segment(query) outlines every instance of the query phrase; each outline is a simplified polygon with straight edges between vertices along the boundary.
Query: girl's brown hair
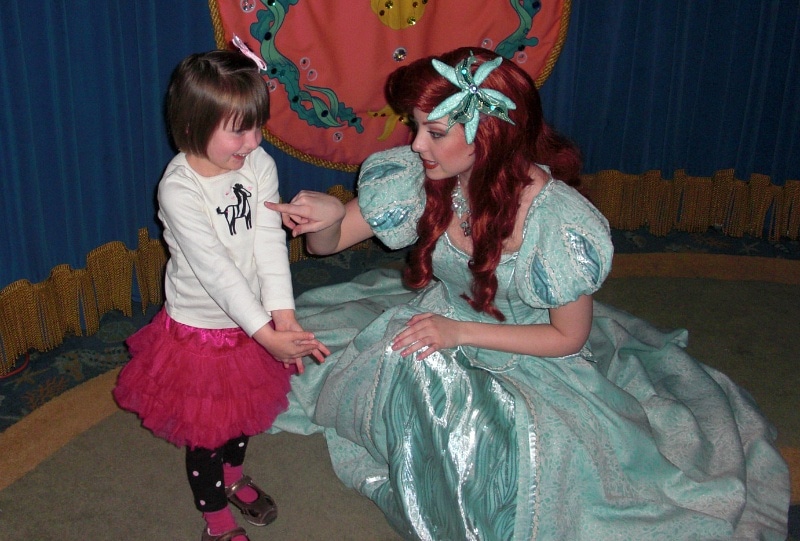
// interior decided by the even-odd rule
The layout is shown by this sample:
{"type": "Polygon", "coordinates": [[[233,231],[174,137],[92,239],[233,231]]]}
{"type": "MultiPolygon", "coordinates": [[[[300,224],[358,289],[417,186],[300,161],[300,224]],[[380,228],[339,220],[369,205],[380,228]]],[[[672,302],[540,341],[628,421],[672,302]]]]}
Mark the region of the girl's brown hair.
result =
{"type": "Polygon", "coordinates": [[[166,111],[168,128],[174,143],[179,150],[187,153],[205,157],[209,140],[217,127],[226,122],[232,122],[236,129],[249,129],[263,126],[269,118],[269,95],[266,83],[253,61],[237,51],[219,51],[190,55],[181,62],[174,72],[167,92],[166,111]]]}
{"type": "MultiPolygon", "coordinates": [[[[529,175],[530,166],[537,163],[549,166],[554,177],[572,184],[577,182],[582,160],[576,147],[544,122],[539,94],[531,77],[512,62],[504,59],[500,66],[491,72],[480,86],[501,91],[516,104],[516,109],[508,111],[514,125],[494,117],[481,115],[474,143],[475,161],[468,187],[472,227],[473,255],[469,265],[473,278],[470,296],[465,296],[474,310],[485,312],[501,321],[506,319],[493,303],[498,286],[495,271],[501,258],[504,241],[512,235],[522,190],[532,181],[529,175]]],[[[495,52],[477,48],[461,48],[439,56],[421,59],[397,70],[389,76],[385,89],[387,101],[397,113],[410,118],[415,108],[427,113],[459,90],[432,67],[431,59],[436,58],[452,67],[471,54],[479,61],[472,68],[497,57],[495,52]]],[[[457,178],[434,182],[425,178],[426,206],[418,225],[418,241],[403,276],[410,287],[418,288],[427,285],[432,278],[432,254],[436,243],[452,219],[451,196],[457,178]]]]}

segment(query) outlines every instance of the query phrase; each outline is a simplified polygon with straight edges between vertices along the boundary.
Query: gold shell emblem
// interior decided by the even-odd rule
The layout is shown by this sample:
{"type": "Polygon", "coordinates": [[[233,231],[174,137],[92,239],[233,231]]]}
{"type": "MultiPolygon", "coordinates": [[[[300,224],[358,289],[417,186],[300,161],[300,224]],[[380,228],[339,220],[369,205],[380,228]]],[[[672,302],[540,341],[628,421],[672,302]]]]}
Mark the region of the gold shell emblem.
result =
{"type": "Polygon", "coordinates": [[[384,25],[395,30],[399,30],[414,25],[422,19],[428,0],[371,0],[371,7],[373,11],[384,25]]]}

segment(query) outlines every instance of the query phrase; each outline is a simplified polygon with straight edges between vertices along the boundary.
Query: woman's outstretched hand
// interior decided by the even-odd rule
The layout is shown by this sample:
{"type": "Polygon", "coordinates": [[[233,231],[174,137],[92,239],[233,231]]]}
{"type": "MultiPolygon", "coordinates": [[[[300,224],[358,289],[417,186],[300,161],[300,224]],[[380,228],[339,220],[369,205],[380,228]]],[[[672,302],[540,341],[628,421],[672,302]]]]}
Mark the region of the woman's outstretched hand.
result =
{"type": "Polygon", "coordinates": [[[264,202],[267,208],[281,213],[283,223],[292,233],[293,238],[302,234],[317,232],[330,227],[335,224],[341,223],[345,215],[345,208],[341,201],[333,196],[319,192],[302,190],[288,203],[280,203],[264,202]]]}

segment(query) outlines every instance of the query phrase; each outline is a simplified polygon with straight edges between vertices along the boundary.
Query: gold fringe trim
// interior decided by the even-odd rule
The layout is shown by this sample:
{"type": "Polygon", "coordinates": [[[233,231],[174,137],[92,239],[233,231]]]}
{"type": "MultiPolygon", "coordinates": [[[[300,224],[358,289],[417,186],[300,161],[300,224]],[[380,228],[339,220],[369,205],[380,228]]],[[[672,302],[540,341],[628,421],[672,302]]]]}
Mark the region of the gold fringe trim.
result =
{"type": "Polygon", "coordinates": [[[33,294],[32,285],[28,280],[18,280],[5,287],[0,293],[0,325],[3,330],[2,335],[3,355],[0,361],[0,369],[4,375],[13,371],[15,359],[30,348],[35,346],[37,333],[29,340],[25,330],[31,329],[37,324],[36,305],[33,294]]]}
{"type": "Polygon", "coordinates": [[[95,334],[99,329],[100,317],[112,310],[118,310],[127,316],[132,315],[133,274],[135,269],[138,287],[142,295],[142,311],[149,305],[162,302],[161,286],[166,257],[166,251],[160,241],[150,239],[145,228],[139,231],[139,248],[130,252],[121,241],[110,242],[91,251],[86,258],[86,269],[74,269],[65,264],[54,267],[46,280],[35,285],[24,279],[11,283],[0,291],[0,376],[10,373],[15,367],[18,358],[31,350],[47,351],[59,346],[67,335],[95,334]]]}
{"type": "Polygon", "coordinates": [[[146,310],[149,305],[157,305],[162,303],[164,298],[163,287],[163,278],[164,270],[168,257],[168,250],[162,241],[149,238],[148,230],[143,228],[139,231],[138,248],[133,254],[133,260],[136,271],[136,276],[142,303],[142,313],[146,310]]]}
{"type": "Polygon", "coordinates": [[[93,283],[98,312],[104,314],[115,308],[121,311],[128,317],[132,316],[131,303],[132,279],[133,266],[132,255],[121,241],[113,241],[91,251],[87,256],[87,268],[93,283]]]}
{"type": "MultiPolygon", "coordinates": [[[[716,172],[712,177],[691,177],[682,170],[676,171],[674,180],[665,180],[659,171],[649,171],[638,176],[609,170],[582,176],[583,190],[615,229],[635,230],[646,226],[653,235],[663,236],[673,230],[702,233],[711,227],[719,227],[728,236],[766,237],[771,241],[800,238],[800,180],[790,180],[783,186],[772,185],[768,176],[753,174],[748,182],[737,180],[730,169],[716,172]]],[[[160,240],[150,238],[147,229],[139,230],[137,249],[129,251],[121,241],[110,242],[88,253],[86,269],[73,269],[68,265],[55,266],[45,281],[35,284],[23,279],[12,283],[0,290],[0,377],[14,371],[18,357],[32,350],[47,351],[59,346],[67,335],[94,334],[99,328],[100,317],[112,310],[118,310],[129,317],[132,313],[133,276],[141,296],[141,310],[163,303],[163,275],[169,252],[160,240]]],[[[309,259],[301,238],[292,238],[288,243],[290,262],[309,259]]],[[[354,197],[353,192],[338,184],[327,191],[345,204],[354,197]]],[[[371,241],[363,241],[352,249],[365,249],[372,245],[371,241]]]]}
{"type": "Polygon", "coordinates": [[[753,174],[748,182],[736,179],[732,169],[719,171],[710,177],[689,177],[684,170],[676,171],[673,180],[664,179],[659,171],[650,171],[640,175],[627,174],[611,170],[581,176],[582,190],[609,221],[612,229],[635,230],[646,226],[653,235],[664,236],[672,230],[703,233],[712,227],[720,227],[726,236],[739,237],[745,235],[765,237],[774,242],[782,238],[797,240],[800,236],[800,180],[788,180],[784,186],[773,185],[767,175],[753,174]]]}

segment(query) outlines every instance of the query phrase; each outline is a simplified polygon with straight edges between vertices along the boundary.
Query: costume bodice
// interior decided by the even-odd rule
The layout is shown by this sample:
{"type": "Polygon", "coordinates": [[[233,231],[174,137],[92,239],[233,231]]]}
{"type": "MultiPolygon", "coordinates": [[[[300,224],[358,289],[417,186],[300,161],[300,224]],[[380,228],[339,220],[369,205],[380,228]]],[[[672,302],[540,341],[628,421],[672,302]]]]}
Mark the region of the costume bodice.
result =
{"type": "MultiPolygon", "coordinates": [[[[548,322],[548,309],[574,301],[581,295],[590,294],[598,289],[610,270],[613,250],[607,220],[578,192],[564,183],[551,177],[533,200],[525,219],[522,243],[518,251],[503,255],[495,272],[498,282],[495,304],[506,317],[506,322],[518,324],[548,322]]],[[[372,156],[364,164],[359,182],[359,203],[363,214],[378,238],[392,249],[410,245],[417,240],[417,224],[424,208],[424,172],[419,159],[408,147],[399,147],[372,156]]],[[[438,241],[433,256],[434,274],[444,288],[454,319],[497,322],[485,313],[476,313],[461,295],[469,294],[472,276],[468,267],[470,256],[455,247],[446,233],[438,241]]]]}

